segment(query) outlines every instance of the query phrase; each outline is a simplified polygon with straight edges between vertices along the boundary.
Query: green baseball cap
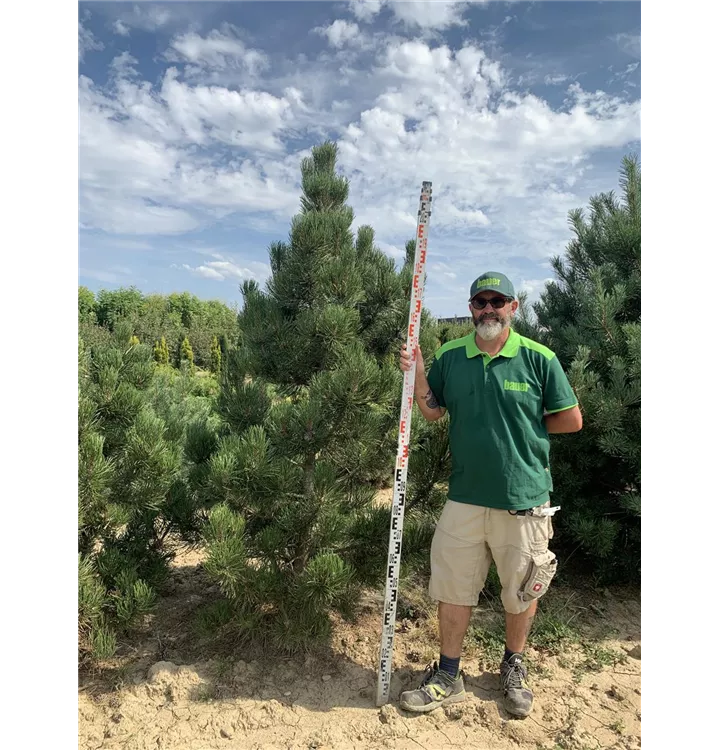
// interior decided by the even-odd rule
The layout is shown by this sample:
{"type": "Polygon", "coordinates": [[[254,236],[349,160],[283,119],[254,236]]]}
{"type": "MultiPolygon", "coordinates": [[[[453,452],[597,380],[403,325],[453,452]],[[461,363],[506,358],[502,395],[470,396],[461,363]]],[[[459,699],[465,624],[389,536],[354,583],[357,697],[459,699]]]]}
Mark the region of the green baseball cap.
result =
{"type": "Polygon", "coordinates": [[[470,291],[470,300],[477,294],[484,291],[495,291],[507,297],[515,298],[515,294],[513,284],[504,274],[497,272],[486,272],[480,276],[472,283],[470,291]]]}

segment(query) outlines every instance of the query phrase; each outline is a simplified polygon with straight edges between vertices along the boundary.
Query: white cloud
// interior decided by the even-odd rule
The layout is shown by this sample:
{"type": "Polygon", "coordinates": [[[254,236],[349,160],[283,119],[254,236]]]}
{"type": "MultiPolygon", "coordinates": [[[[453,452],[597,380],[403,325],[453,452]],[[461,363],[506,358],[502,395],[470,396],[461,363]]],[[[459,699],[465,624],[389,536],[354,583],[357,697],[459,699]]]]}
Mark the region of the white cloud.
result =
{"type": "Polygon", "coordinates": [[[445,207],[445,218],[452,220],[452,224],[459,230],[463,226],[483,227],[490,225],[490,220],[481,209],[463,208],[454,204],[450,204],[445,207]]]}
{"type": "Polygon", "coordinates": [[[168,25],[172,22],[185,15],[182,11],[181,4],[177,3],[166,5],[159,5],[147,3],[140,5],[134,4],[131,10],[125,10],[119,13],[114,25],[115,31],[126,36],[131,28],[136,28],[143,31],[152,32],[168,25]]]}
{"type": "Polygon", "coordinates": [[[518,292],[526,292],[527,296],[527,303],[529,306],[538,301],[548,282],[553,280],[552,276],[548,278],[520,280],[515,286],[518,292]]]}
{"type": "Polygon", "coordinates": [[[440,261],[436,261],[431,264],[431,271],[432,275],[437,275],[453,283],[457,277],[454,267],[440,261]]]}
{"type": "Polygon", "coordinates": [[[266,211],[287,215],[297,206],[298,155],[283,157],[282,133],[293,124],[294,112],[303,105],[298,91],[289,90],[284,98],[256,90],[234,91],[221,87],[194,86],[179,79],[176,69],[168,69],[158,88],[146,81],[130,80],[125,74],[133,58],[121,54],[114,62],[115,76],[109,89],[99,89],[87,77],[80,77],[80,148],[81,222],[90,227],[121,233],[181,233],[238,210],[243,212],[266,211]],[[216,148],[232,148],[230,153],[218,153],[216,148]]]}
{"type": "Polygon", "coordinates": [[[204,278],[220,281],[241,281],[249,279],[255,279],[262,285],[269,277],[271,269],[266,263],[250,262],[244,266],[240,266],[233,262],[225,260],[216,260],[194,267],[187,264],[182,264],[182,268],[204,278]]]}
{"type": "Polygon", "coordinates": [[[624,52],[637,59],[640,59],[641,53],[641,34],[618,33],[612,38],[624,52]]]}
{"type": "Polygon", "coordinates": [[[83,268],[79,268],[79,275],[86,278],[91,278],[106,283],[121,283],[126,280],[122,277],[127,277],[132,275],[132,270],[125,267],[112,266],[107,270],[103,270],[83,268]]]}
{"type": "Polygon", "coordinates": [[[224,281],[225,277],[220,272],[205,265],[198,266],[193,268],[187,264],[183,264],[182,268],[202,277],[214,280],[224,281]]]}
{"type": "Polygon", "coordinates": [[[431,29],[440,30],[456,25],[466,25],[462,17],[464,12],[471,3],[454,0],[441,0],[437,2],[427,2],[423,0],[389,0],[389,4],[397,19],[409,28],[417,27],[421,29],[431,29]]]}
{"type": "MultiPolygon", "coordinates": [[[[104,234],[100,235],[88,235],[80,234],[80,248],[81,252],[93,252],[106,253],[112,251],[136,251],[143,252],[155,250],[155,245],[144,240],[126,239],[122,239],[104,234]]],[[[81,229],[89,229],[89,227],[82,226],[81,229]]]]}
{"type": "Polygon", "coordinates": [[[465,25],[462,15],[471,3],[463,0],[350,0],[350,10],[358,20],[365,22],[370,21],[378,14],[383,7],[389,7],[397,20],[408,29],[418,28],[422,30],[440,30],[455,25],[465,25]]]}
{"type": "Polygon", "coordinates": [[[188,32],[174,37],[170,44],[170,49],[166,55],[167,59],[173,62],[191,63],[205,69],[215,69],[220,70],[231,69],[255,73],[268,67],[268,58],[263,52],[248,48],[239,37],[237,28],[230,24],[224,23],[219,30],[215,29],[210,31],[205,38],[194,32],[188,32]]]}
{"type": "Polygon", "coordinates": [[[92,228],[99,228],[111,233],[144,235],[149,234],[167,235],[180,234],[197,229],[201,223],[187,211],[167,205],[158,205],[152,201],[124,193],[120,190],[105,189],[85,192],[80,198],[80,212],[87,217],[86,225],[92,228]]]}
{"type": "Polygon", "coordinates": [[[278,138],[279,133],[292,125],[294,107],[299,107],[302,101],[294,90],[286,91],[286,96],[280,98],[263,91],[249,90],[236,91],[221,87],[194,86],[179,80],[177,71],[171,67],[165,74],[158,91],[146,82],[136,85],[125,81],[118,92],[117,103],[137,121],[130,123],[140,128],[144,125],[149,132],[153,131],[167,142],[178,141],[186,145],[206,145],[212,142],[269,151],[281,151],[283,147],[278,138]]]}
{"type": "Polygon", "coordinates": [[[123,51],[120,55],[116,56],[110,63],[110,69],[111,73],[114,77],[125,78],[133,77],[138,75],[136,68],[134,66],[138,64],[138,60],[131,55],[128,51],[123,51]]]}
{"type": "Polygon", "coordinates": [[[382,5],[386,3],[386,0],[350,0],[349,4],[351,12],[353,13],[358,20],[366,22],[371,20],[381,9],[382,5]]]}
{"type": "Polygon", "coordinates": [[[116,20],[112,26],[113,30],[119,35],[127,37],[130,33],[130,28],[119,20],[116,20]]]}
{"type": "Polygon", "coordinates": [[[95,37],[93,33],[82,25],[82,23],[78,22],[78,36],[79,58],[80,61],[84,61],[85,53],[92,51],[100,51],[104,49],[104,44],[95,37]]]}
{"type": "Polygon", "coordinates": [[[501,251],[540,259],[562,250],[556,238],[565,238],[567,211],[583,203],[585,196],[576,191],[574,182],[594,149],[622,147],[640,137],[640,102],[629,102],[601,91],[587,92],[574,83],[561,110],[557,110],[538,97],[508,89],[502,69],[480,49],[470,44],[457,51],[416,40],[390,43],[370,75],[382,83],[384,90],[344,131],[340,139],[340,165],[352,178],[352,192],[359,223],[370,222],[385,241],[395,243],[415,228],[416,194],[423,179],[434,181],[434,228],[460,235],[468,252],[483,253],[471,237],[512,236],[514,245],[501,251]]]}
{"type": "Polygon", "coordinates": [[[400,267],[402,265],[406,255],[405,249],[397,247],[398,246],[389,243],[383,242],[380,240],[376,240],[374,244],[389,257],[395,260],[400,267]]]}
{"type": "MultiPolygon", "coordinates": [[[[640,61],[628,64],[624,69],[614,73],[610,79],[608,79],[607,84],[609,85],[617,81],[623,82],[627,86],[631,86],[635,87],[636,84],[629,80],[628,80],[640,66],[640,61]]],[[[610,65],[609,70],[614,69],[610,65]]]]}
{"type": "Polygon", "coordinates": [[[314,31],[327,37],[330,46],[336,48],[341,48],[353,44],[362,43],[362,36],[358,25],[354,23],[345,21],[342,19],[337,19],[330,25],[323,27],[317,27],[314,31]]]}
{"type": "Polygon", "coordinates": [[[547,85],[559,85],[569,80],[569,76],[562,74],[555,74],[553,75],[546,75],[544,78],[544,83],[547,85]]]}
{"type": "Polygon", "coordinates": [[[282,151],[283,147],[278,137],[279,133],[292,123],[292,103],[262,91],[235,91],[219,87],[192,86],[179,80],[178,72],[171,67],[165,74],[160,93],[167,117],[188,141],[202,146],[214,141],[233,146],[271,151],[282,151]]]}

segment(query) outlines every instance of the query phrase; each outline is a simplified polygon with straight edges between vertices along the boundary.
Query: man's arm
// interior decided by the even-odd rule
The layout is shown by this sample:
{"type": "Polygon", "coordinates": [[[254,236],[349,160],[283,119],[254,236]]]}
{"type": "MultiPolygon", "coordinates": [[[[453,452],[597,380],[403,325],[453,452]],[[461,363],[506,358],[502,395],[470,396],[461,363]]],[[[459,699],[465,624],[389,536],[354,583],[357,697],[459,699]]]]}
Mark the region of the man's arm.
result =
{"type": "Polygon", "coordinates": [[[416,370],[414,394],[415,400],[422,414],[427,421],[434,421],[440,419],[447,410],[439,406],[436,396],[432,392],[428,383],[426,375],[424,371],[423,362],[421,362],[421,367],[417,366],[416,370]]]}
{"type": "Polygon", "coordinates": [[[577,405],[567,409],[544,415],[544,420],[549,434],[571,433],[580,431],[582,427],[582,415],[579,406],[577,405]]]}
{"type": "Polygon", "coordinates": [[[544,388],[544,421],[549,434],[572,433],[582,429],[582,416],[576,395],[573,390],[567,376],[554,354],[547,362],[546,377],[544,388]]]}

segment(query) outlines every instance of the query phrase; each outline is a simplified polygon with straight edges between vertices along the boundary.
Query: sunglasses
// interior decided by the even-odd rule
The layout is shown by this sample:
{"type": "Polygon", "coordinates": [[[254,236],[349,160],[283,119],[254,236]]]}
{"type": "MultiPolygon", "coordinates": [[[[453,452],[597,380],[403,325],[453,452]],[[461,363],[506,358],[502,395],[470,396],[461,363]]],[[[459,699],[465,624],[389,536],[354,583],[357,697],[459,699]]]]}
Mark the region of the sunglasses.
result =
{"type": "Polygon", "coordinates": [[[476,297],[470,300],[470,303],[474,309],[481,310],[485,308],[489,304],[495,309],[500,309],[504,307],[506,303],[512,301],[512,297],[495,297],[488,300],[476,297]]]}

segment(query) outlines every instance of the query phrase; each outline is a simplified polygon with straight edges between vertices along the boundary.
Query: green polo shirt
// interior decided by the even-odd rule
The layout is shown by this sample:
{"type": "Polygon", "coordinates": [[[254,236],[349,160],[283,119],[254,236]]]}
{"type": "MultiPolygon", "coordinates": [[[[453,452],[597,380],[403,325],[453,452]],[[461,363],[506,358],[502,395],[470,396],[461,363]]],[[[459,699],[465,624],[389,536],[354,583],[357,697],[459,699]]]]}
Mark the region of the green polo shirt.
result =
{"type": "Polygon", "coordinates": [[[544,346],[511,330],[508,339],[500,352],[492,357],[477,348],[474,333],[446,343],[438,349],[427,377],[429,385],[439,404],[448,410],[450,417],[450,445],[452,465],[448,496],[453,501],[504,509],[526,509],[546,502],[553,487],[549,463],[549,437],[544,420],[544,413],[554,413],[577,406],[577,399],[555,354],[544,346]]]}

